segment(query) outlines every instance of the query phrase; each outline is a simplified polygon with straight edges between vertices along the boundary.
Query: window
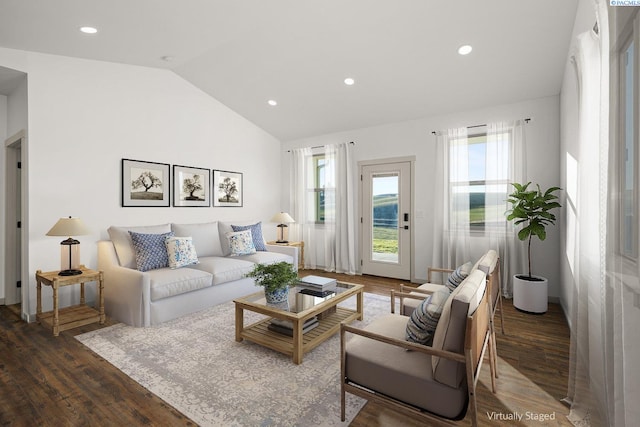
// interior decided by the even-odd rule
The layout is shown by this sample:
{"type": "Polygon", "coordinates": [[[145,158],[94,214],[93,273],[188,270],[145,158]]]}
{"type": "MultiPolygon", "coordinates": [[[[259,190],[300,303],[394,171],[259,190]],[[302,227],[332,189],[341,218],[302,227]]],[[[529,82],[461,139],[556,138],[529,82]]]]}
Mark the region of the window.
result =
{"type": "Polygon", "coordinates": [[[313,174],[314,174],[313,180],[314,186],[311,190],[314,194],[314,202],[315,222],[322,224],[327,220],[327,215],[333,218],[333,195],[335,192],[335,186],[333,178],[334,174],[334,163],[332,159],[328,159],[324,154],[316,155],[311,156],[313,174]]]}
{"type": "Polygon", "coordinates": [[[464,227],[468,224],[471,229],[477,230],[504,225],[506,221],[505,216],[507,195],[510,189],[509,171],[510,131],[504,131],[488,137],[486,133],[478,134],[452,140],[449,145],[450,197],[450,226],[455,227],[464,227]]]}
{"type": "Polygon", "coordinates": [[[620,98],[621,142],[621,148],[620,159],[621,163],[620,184],[622,202],[620,216],[620,251],[623,256],[633,259],[637,259],[637,242],[638,238],[637,221],[637,190],[635,186],[637,179],[637,165],[635,160],[637,155],[637,138],[635,124],[635,84],[634,67],[635,61],[634,43],[631,39],[625,44],[620,56],[620,68],[621,72],[620,85],[621,94],[620,98]]]}

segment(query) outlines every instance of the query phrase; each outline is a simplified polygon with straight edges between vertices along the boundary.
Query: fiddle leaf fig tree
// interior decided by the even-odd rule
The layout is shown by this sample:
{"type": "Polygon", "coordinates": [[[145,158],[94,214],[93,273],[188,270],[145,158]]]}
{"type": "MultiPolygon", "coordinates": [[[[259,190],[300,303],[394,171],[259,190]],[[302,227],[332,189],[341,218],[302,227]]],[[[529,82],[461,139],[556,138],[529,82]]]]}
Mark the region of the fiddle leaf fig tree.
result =
{"type": "Polygon", "coordinates": [[[558,197],[555,192],[562,189],[558,187],[552,187],[543,192],[538,184],[536,184],[537,189],[529,189],[531,182],[526,184],[512,183],[512,185],[515,189],[508,197],[507,202],[511,204],[511,208],[507,212],[507,221],[514,221],[515,226],[523,225],[518,234],[518,238],[522,241],[528,240],[528,279],[532,280],[531,265],[531,241],[533,236],[537,236],[543,242],[546,238],[546,225],[555,225],[556,217],[551,211],[556,208],[560,208],[561,204],[557,202],[558,197]]]}

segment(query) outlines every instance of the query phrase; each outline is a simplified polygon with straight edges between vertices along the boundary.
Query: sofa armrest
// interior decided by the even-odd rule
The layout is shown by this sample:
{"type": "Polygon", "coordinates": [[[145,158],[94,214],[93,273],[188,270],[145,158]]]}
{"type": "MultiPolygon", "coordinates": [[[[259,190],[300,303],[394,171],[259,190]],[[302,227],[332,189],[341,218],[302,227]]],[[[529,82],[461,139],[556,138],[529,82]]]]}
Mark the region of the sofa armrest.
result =
{"type": "Polygon", "coordinates": [[[120,266],[112,241],[98,241],[98,268],[104,272],[104,286],[105,308],[106,314],[114,319],[127,324],[138,327],[150,325],[150,314],[149,310],[150,300],[150,279],[147,273],[125,267],[120,266]]]}
{"type": "Polygon", "coordinates": [[[299,254],[298,247],[293,246],[279,245],[274,245],[266,244],[265,246],[269,252],[274,252],[284,254],[293,257],[293,265],[296,271],[298,271],[298,265],[299,254]]]}

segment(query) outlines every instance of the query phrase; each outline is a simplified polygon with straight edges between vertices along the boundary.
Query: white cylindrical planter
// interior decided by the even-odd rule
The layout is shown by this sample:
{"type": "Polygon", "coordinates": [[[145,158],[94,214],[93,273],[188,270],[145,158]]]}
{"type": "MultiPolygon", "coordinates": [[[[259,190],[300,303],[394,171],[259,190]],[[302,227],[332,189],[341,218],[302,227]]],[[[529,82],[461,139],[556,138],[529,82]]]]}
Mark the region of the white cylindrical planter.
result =
{"type": "Polygon", "coordinates": [[[525,274],[513,275],[513,303],[516,308],[522,311],[532,313],[541,314],[546,312],[548,308],[548,281],[545,277],[533,276],[534,280],[528,280],[520,278],[522,277],[529,277],[525,274]]]}

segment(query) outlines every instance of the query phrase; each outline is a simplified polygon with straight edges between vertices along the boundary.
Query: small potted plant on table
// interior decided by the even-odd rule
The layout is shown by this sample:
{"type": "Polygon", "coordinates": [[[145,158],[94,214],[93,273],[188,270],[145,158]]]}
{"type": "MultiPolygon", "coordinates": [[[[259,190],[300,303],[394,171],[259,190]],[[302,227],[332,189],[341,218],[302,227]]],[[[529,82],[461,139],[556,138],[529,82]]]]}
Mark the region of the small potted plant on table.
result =
{"type": "Polygon", "coordinates": [[[254,278],[256,285],[264,287],[266,303],[277,304],[288,300],[289,288],[297,282],[298,276],[293,265],[287,262],[279,262],[271,264],[256,264],[251,272],[247,273],[246,276],[254,278]]]}
{"type": "Polygon", "coordinates": [[[528,188],[531,182],[526,184],[511,183],[516,190],[509,195],[508,201],[512,206],[507,212],[507,220],[514,221],[515,226],[523,224],[517,235],[521,241],[528,240],[528,274],[517,274],[513,276],[513,302],[515,307],[522,311],[541,314],[547,312],[548,302],[548,280],[544,277],[532,275],[531,260],[531,243],[533,236],[537,236],[543,242],[546,238],[546,226],[555,224],[556,218],[551,210],[562,206],[557,202],[558,197],[553,193],[561,189],[554,186],[543,192],[536,183],[537,190],[528,188]]]}

